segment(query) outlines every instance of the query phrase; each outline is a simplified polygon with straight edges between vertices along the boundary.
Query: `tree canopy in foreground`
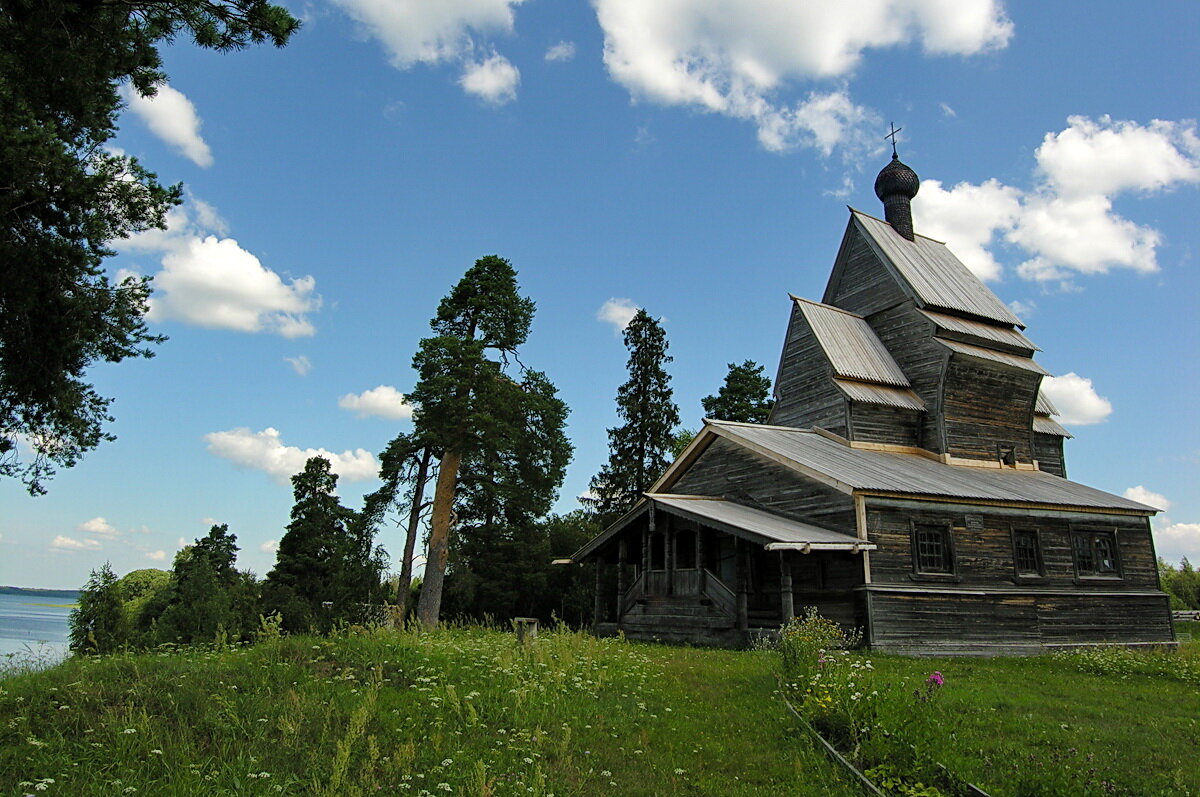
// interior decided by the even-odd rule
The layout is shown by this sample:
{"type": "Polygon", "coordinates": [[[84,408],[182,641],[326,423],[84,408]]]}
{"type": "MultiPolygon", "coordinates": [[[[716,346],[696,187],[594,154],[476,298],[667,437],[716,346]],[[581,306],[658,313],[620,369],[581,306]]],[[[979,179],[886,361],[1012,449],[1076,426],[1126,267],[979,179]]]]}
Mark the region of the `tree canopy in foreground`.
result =
{"type": "Polygon", "coordinates": [[[158,47],[186,34],[199,46],[224,52],[267,41],[282,47],[300,25],[284,8],[262,0],[99,0],[0,0],[0,411],[0,476],[20,477],[32,495],[40,494],[56,467],[70,467],[86,452],[113,436],[105,431],[111,399],[98,394],[85,375],[92,364],[153,355],[150,346],[164,339],[149,333],[144,320],[151,285],[146,277],[111,281],[102,267],[112,241],[151,228],[164,228],[166,212],[181,201],[181,186],[161,186],[153,172],[111,146],[121,105],[119,86],[127,81],[145,97],[166,80],[158,47]],[[22,461],[21,446],[33,451],[32,461],[22,461]]]}

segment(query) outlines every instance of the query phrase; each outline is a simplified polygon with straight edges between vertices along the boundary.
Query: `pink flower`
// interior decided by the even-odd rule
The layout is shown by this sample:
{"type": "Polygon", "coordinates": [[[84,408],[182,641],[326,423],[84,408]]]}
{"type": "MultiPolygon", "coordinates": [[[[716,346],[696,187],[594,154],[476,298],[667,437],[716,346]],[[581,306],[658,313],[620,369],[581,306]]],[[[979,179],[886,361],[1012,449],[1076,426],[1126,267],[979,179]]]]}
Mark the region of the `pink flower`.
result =
{"type": "Polygon", "coordinates": [[[934,671],[927,679],[927,684],[938,687],[944,686],[944,679],[942,675],[939,671],[934,671]]]}

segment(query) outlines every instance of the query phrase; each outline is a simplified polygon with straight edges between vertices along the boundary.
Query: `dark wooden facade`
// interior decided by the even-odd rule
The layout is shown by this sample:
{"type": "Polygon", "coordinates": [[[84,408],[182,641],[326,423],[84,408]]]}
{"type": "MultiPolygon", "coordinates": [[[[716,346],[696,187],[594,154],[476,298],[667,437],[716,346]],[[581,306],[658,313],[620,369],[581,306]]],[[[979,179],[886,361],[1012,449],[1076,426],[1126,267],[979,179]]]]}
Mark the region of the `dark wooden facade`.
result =
{"type": "MultiPolygon", "coordinates": [[[[597,627],[639,637],[737,644],[759,629],[774,629],[810,604],[840,623],[862,627],[872,647],[910,653],[1036,652],[1057,647],[1105,642],[1162,644],[1173,641],[1167,598],[1159,587],[1149,520],[1155,509],[1066,480],[1063,440],[1071,435],[1053,420],[1055,409],[1038,390],[1045,374],[1018,318],[942,245],[853,210],[822,303],[794,299],[776,382],[776,404],[766,426],[710,421],[633,512],[572,557],[597,563],[597,627]]],[[[911,195],[886,197],[890,213],[905,213],[911,195]]],[[[916,190],[916,176],[898,188],[877,185],[877,193],[916,190]]]]}

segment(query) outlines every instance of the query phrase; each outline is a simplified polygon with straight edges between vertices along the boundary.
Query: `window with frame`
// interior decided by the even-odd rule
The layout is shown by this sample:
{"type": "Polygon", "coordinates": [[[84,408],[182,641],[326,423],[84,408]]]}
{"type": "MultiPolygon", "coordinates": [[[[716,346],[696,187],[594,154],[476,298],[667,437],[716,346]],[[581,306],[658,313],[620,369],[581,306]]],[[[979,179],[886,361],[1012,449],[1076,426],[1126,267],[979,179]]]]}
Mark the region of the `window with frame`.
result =
{"type": "Polygon", "coordinates": [[[916,572],[922,574],[953,574],[953,554],[950,536],[950,525],[946,523],[913,523],[914,564],[916,572]]]}
{"type": "Polygon", "coordinates": [[[1073,549],[1076,571],[1079,576],[1120,576],[1115,533],[1111,531],[1086,530],[1073,533],[1073,549]]]}
{"type": "Polygon", "coordinates": [[[1017,575],[1035,576],[1042,574],[1040,549],[1037,530],[1018,529],[1013,531],[1014,564],[1017,575]]]}

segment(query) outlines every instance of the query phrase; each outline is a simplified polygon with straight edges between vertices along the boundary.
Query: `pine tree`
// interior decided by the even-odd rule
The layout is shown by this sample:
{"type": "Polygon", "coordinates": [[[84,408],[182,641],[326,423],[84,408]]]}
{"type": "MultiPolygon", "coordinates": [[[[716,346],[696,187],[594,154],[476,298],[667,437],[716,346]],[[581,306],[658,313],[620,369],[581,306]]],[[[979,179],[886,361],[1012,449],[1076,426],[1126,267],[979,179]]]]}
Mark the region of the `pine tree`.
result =
{"type": "Polygon", "coordinates": [[[709,419],[749,423],[765,423],[774,404],[770,396],[771,380],[763,374],[764,367],[749,359],[740,365],[729,363],[725,381],[715,396],[710,395],[701,400],[705,415],[709,419]]]}
{"type": "Polygon", "coordinates": [[[555,412],[566,413],[545,376],[527,371],[519,383],[507,373],[511,362],[519,364],[517,349],[527,339],[534,309],[532,300],[519,296],[515,272],[509,262],[495,255],[478,259],[440,304],[431,326],[435,336],[422,340],[413,364],[420,376],[410,396],[417,408],[414,418],[415,434],[441,453],[432,505],[427,559],[417,611],[419,621],[430,628],[439,622],[461,472],[465,468],[520,476],[524,481],[509,479],[491,489],[469,494],[471,514],[499,519],[521,489],[531,489],[530,503],[536,506],[547,482],[561,481],[561,469],[554,463],[569,456],[569,445],[552,430],[555,412]]]}
{"type": "Polygon", "coordinates": [[[608,462],[591,482],[593,507],[601,526],[606,526],[630,509],[666,468],[673,445],[675,427],[679,424],[679,410],[673,400],[669,377],[663,366],[673,360],[667,353],[668,345],[662,326],[640,308],[624,331],[624,342],[630,353],[628,364],[629,380],[620,387],[617,394],[618,416],[624,421],[623,425],[608,430],[610,455],[608,462]]]}
{"type": "MultiPolygon", "coordinates": [[[[229,533],[227,524],[214,524],[206,535],[183,549],[176,555],[165,597],[165,604],[156,619],[154,635],[158,642],[187,643],[212,641],[222,634],[233,640],[245,638],[251,630],[257,610],[257,598],[253,577],[236,569],[237,548],[235,535],[229,533]]],[[[142,625],[148,618],[140,618],[142,625]]]]}
{"type": "Polygon", "coordinates": [[[406,510],[405,540],[396,594],[397,612],[401,620],[407,616],[410,605],[409,599],[416,543],[422,519],[427,513],[428,506],[424,498],[429,481],[436,476],[435,451],[415,435],[402,433],[392,440],[380,456],[380,475],[383,485],[364,499],[364,507],[358,518],[358,525],[369,532],[376,529],[390,509],[406,510]]]}

